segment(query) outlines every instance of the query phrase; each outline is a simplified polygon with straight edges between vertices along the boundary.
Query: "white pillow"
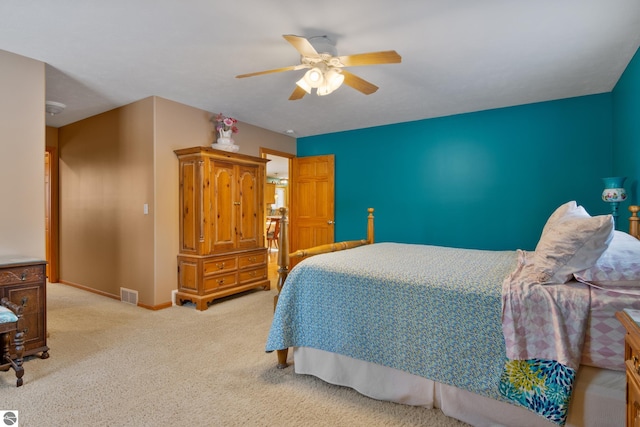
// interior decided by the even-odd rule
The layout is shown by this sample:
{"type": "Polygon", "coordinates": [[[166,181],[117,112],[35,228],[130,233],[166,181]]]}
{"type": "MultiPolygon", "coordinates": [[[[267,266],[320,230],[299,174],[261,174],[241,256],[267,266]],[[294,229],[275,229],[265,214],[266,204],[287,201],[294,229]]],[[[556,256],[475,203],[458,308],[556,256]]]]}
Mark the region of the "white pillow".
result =
{"type": "Polygon", "coordinates": [[[636,287],[640,288],[640,241],[627,233],[619,231],[614,231],[613,238],[608,247],[595,264],[590,268],[574,273],[575,278],[580,281],[606,287],[636,287]]]}
{"type": "Polygon", "coordinates": [[[565,203],[557,208],[550,216],[544,226],[541,234],[541,238],[551,227],[551,226],[557,222],[569,213],[577,209],[577,205],[576,201],[571,201],[565,203]]]}
{"type": "Polygon", "coordinates": [[[607,215],[591,217],[583,207],[575,205],[575,202],[570,202],[557,209],[547,222],[530,262],[527,266],[528,273],[533,281],[540,283],[565,283],[573,278],[573,273],[587,269],[592,267],[607,248],[609,243],[613,237],[614,223],[611,215],[607,215]]]}

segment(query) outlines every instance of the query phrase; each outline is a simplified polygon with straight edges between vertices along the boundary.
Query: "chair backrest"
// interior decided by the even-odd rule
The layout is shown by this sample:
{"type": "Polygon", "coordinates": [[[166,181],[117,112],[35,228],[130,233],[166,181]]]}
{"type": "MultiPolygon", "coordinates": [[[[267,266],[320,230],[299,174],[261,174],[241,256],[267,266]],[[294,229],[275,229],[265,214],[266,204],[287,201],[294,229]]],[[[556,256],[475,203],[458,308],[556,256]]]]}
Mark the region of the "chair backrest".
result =
{"type": "Polygon", "coordinates": [[[267,225],[267,239],[271,240],[273,239],[277,239],[279,234],[280,226],[280,221],[278,220],[270,219],[267,225]]]}

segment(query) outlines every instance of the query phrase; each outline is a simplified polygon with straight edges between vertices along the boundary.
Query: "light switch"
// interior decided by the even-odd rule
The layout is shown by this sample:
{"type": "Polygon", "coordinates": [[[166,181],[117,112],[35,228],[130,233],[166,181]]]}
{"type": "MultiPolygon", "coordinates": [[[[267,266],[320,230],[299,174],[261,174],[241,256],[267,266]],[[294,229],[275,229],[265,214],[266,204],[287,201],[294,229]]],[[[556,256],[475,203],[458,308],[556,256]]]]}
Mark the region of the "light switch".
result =
{"type": "Polygon", "coordinates": [[[145,203],[143,206],[143,211],[145,215],[148,215],[149,213],[149,205],[145,203]]]}

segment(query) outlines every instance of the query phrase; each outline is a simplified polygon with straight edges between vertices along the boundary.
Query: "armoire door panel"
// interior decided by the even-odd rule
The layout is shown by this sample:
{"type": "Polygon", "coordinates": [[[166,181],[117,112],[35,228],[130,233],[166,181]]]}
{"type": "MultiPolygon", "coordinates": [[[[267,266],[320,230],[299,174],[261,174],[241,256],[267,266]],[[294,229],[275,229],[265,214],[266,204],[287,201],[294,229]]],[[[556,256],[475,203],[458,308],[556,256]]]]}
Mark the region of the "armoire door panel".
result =
{"type": "Polygon", "coordinates": [[[229,250],[234,248],[236,237],[236,225],[234,220],[234,216],[236,195],[236,188],[234,169],[233,165],[219,162],[215,162],[213,174],[213,185],[212,206],[209,207],[210,211],[209,215],[212,239],[210,239],[213,253],[218,253],[229,250]]]}
{"type": "Polygon", "coordinates": [[[197,245],[200,239],[200,235],[197,222],[198,214],[196,211],[197,207],[195,190],[197,175],[197,164],[196,160],[190,160],[181,164],[180,171],[180,205],[181,209],[180,222],[181,222],[180,231],[181,252],[188,253],[196,253],[198,249],[197,245]]]}
{"type": "Polygon", "coordinates": [[[258,190],[258,184],[257,167],[248,167],[244,166],[240,168],[240,181],[239,207],[238,205],[239,213],[238,242],[239,248],[251,248],[259,245],[259,235],[261,235],[261,224],[258,223],[258,212],[262,210],[259,195],[263,194],[258,190]]]}

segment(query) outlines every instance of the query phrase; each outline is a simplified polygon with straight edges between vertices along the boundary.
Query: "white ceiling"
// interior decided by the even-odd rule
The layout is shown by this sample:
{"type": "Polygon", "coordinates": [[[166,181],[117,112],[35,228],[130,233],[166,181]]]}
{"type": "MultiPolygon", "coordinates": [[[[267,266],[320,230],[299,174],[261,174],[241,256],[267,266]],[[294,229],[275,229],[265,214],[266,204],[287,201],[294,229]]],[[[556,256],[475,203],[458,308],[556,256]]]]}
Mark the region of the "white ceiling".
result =
{"type": "Polygon", "coordinates": [[[208,0],[86,0],[28,1],[1,1],[0,6],[0,49],[46,62],[46,99],[67,104],[67,109],[60,115],[47,117],[47,125],[58,127],[152,95],[156,95],[209,111],[230,115],[242,121],[280,133],[290,129],[299,137],[611,91],[640,44],[640,0],[438,0],[364,1],[238,0],[231,2],[208,0]],[[299,54],[282,37],[283,33],[307,36],[325,35],[334,40],[339,55],[395,49],[402,57],[402,63],[348,68],[352,72],[381,88],[369,97],[346,86],[328,96],[307,95],[300,101],[287,101],[304,70],[237,79],[235,75],[299,64],[299,54]]]}
{"type": "Polygon", "coordinates": [[[285,157],[281,157],[276,155],[267,154],[266,158],[269,159],[266,168],[267,176],[280,179],[289,179],[289,164],[288,166],[289,159],[285,157]]]}

